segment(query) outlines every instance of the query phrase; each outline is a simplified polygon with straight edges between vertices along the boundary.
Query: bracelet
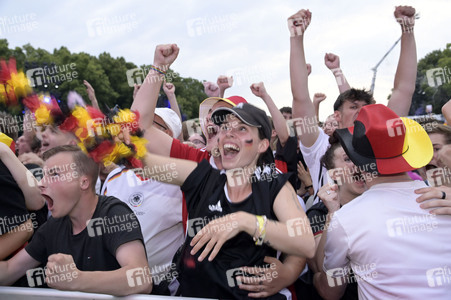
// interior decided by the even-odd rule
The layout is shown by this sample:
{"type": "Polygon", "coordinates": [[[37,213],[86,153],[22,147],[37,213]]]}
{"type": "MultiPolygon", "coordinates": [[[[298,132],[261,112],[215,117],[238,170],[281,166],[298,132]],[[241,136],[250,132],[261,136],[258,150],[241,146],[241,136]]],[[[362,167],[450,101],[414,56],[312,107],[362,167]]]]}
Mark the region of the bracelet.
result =
{"type": "Polygon", "coordinates": [[[151,69],[163,75],[166,75],[166,72],[153,65],[150,65],[150,69],[151,69]]]}
{"type": "Polygon", "coordinates": [[[256,216],[256,218],[258,226],[258,236],[259,237],[255,236],[253,238],[255,242],[255,245],[260,246],[263,244],[263,241],[266,235],[266,231],[267,217],[265,216],[256,216]]]}

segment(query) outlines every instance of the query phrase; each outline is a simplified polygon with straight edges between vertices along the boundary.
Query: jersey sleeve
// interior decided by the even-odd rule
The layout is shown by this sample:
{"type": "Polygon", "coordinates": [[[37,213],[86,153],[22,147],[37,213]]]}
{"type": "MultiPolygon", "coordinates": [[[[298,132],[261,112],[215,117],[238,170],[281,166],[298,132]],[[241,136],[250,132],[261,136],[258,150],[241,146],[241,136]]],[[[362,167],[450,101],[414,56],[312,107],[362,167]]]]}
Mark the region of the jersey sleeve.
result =
{"type": "Polygon", "coordinates": [[[145,247],[140,225],[138,219],[131,209],[124,203],[117,199],[117,203],[109,207],[108,211],[102,216],[104,224],[107,229],[103,234],[104,244],[110,253],[115,256],[117,249],[123,244],[136,240],[140,240],[145,247]],[[108,225],[104,223],[108,221],[108,225]]]}
{"type": "Polygon", "coordinates": [[[209,161],[210,155],[205,149],[196,149],[192,147],[182,143],[177,139],[173,139],[171,147],[170,156],[170,157],[188,160],[194,161],[199,163],[200,162],[205,159],[209,161]]]}
{"type": "Polygon", "coordinates": [[[49,255],[46,246],[47,245],[46,238],[53,234],[49,229],[54,219],[51,218],[45,223],[34,233],[32,241],[26,245],[25,249],[28,254],[34,259],[44,264],[47,260],[49,255]]]}

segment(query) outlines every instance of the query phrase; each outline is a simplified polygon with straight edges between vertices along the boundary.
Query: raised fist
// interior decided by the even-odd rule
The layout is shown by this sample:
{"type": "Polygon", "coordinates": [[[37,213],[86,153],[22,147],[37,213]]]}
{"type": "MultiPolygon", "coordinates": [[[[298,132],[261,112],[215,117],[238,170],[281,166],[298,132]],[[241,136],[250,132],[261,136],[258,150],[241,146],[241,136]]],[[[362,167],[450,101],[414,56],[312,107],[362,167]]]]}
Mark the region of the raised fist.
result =
{"type": "Polygon", "coordinates": [[[327,68],[331,70],[340,68],[340,63],[339,56],[336,55],[332,53],[326,53],[324,58],[325,64],[327,67],[327,68]]]}
{"type": "Polygon", "coordinates": [[[323,101],[328,97],[325,94],[321,93],[315,93],[313,98],[313,102],[321,103],[323,101]]]}
{"type": "Polygon", "coordinates": [[[263,96],[267,93],[263,82],[258,82],[260,83],[255,83],[250,86],[250,88],[253,94],[258,97],[263,98],[263,96]]]}
{"type": "Polygon", "coordinates": [[[179,50],[178,46],[175,44],[167,44],[163,45],[158,45],[155,50],[154,59],[154,65],[159,68],[160,68],[164,71],[166,71],[175,60],[178,56],[179,50]]]}
{"type": "Polygon", "coordinates": [[[176,94],[175,93],[175,88],[174,84],[170,83],[164,83],[163,85],[163,89],[165,93],[167,96],[172,95],[176,94]]]}
{"type": "Polygon", "coordinates": [[[414,27],[415,21],[415,8],[414,8],[410,6],[397,6],[394,11],[394,15],[397,21],[401,26],[403,32],[412,32],[414,27]]]}
{"type": "Polygon", "coordinates": [[[308,10],[304,10],[304,9],[299,11],[295,14],[288,18],[288,26],[290,33],[291,37],[300,36],[304,33],[311,21],[311,12],[308,10]]]}
{"type": "Polygon", "coordinates": [[[219,87],[215,84],[211,82],[203,82],[204,87],[204,91],[207,96],[210,97],[219,97],[219,87]]]}
{"type": "Polygon", "coordinates": [[[221,90],[224,90],[231,87],[233,84],[233,78],[232,76],[228,77],[223,75],[220,75],[217,80],[217,84],[221,90]]]}

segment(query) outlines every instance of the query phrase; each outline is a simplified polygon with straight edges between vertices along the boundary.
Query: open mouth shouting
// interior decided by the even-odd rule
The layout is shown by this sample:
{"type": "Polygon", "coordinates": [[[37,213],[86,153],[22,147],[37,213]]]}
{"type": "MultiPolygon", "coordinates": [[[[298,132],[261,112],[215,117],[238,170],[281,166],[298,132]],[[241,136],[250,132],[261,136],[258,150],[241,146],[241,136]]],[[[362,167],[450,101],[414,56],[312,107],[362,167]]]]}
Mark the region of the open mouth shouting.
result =
{"type": "Polygon", "coordinates": [[[47,203],[48,209],[50,211],[52,211],[54,207],[54,202],[52,198],[45,194],[40,194],[43,196],[47,203]]]}
{"type": "Polygon", "coordinates": [[[223,158],[234,158],[240,151],[240,147],[237,145],[233,143],[225,143],[223,147],[223,153],[224,151],[223,158]]]}

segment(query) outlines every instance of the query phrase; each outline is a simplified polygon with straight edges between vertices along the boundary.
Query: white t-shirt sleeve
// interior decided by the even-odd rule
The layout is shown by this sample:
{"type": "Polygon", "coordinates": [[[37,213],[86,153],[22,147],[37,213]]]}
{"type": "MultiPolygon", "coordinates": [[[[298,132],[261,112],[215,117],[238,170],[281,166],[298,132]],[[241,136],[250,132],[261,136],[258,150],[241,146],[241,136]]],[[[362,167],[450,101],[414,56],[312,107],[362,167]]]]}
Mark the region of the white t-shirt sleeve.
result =
{"type": "Polygon", "coordinates": [[[348,239],[347,235],[336,214],[335,214],[330,222],[327,232],[327,238],[324,250],[325,255],[323,269],[327,275],[334,278],[338,277],[342,277],[349,273],[349,260],[348,256],[349,246],[348,239]]]}
{"type": "MultiPolygon", "coordinates": [[[[304,160],[308,168],[311,175],[313,188],[315,194],[320,187],[318,179],[320,171],[322,167],[320,161],[321,157],[325,154],[329,146],[329,137],[322,129],[318,127],[319,133],[318,137],[314,144],[310,147],[305,147],[300,141],[300,149],[304,158],[304,160]]],[[[324,167],[323,172],[323,176],[328,173],[324,167]]],[[[327,183],[325,180],[323,184],[327,183]]]]}

